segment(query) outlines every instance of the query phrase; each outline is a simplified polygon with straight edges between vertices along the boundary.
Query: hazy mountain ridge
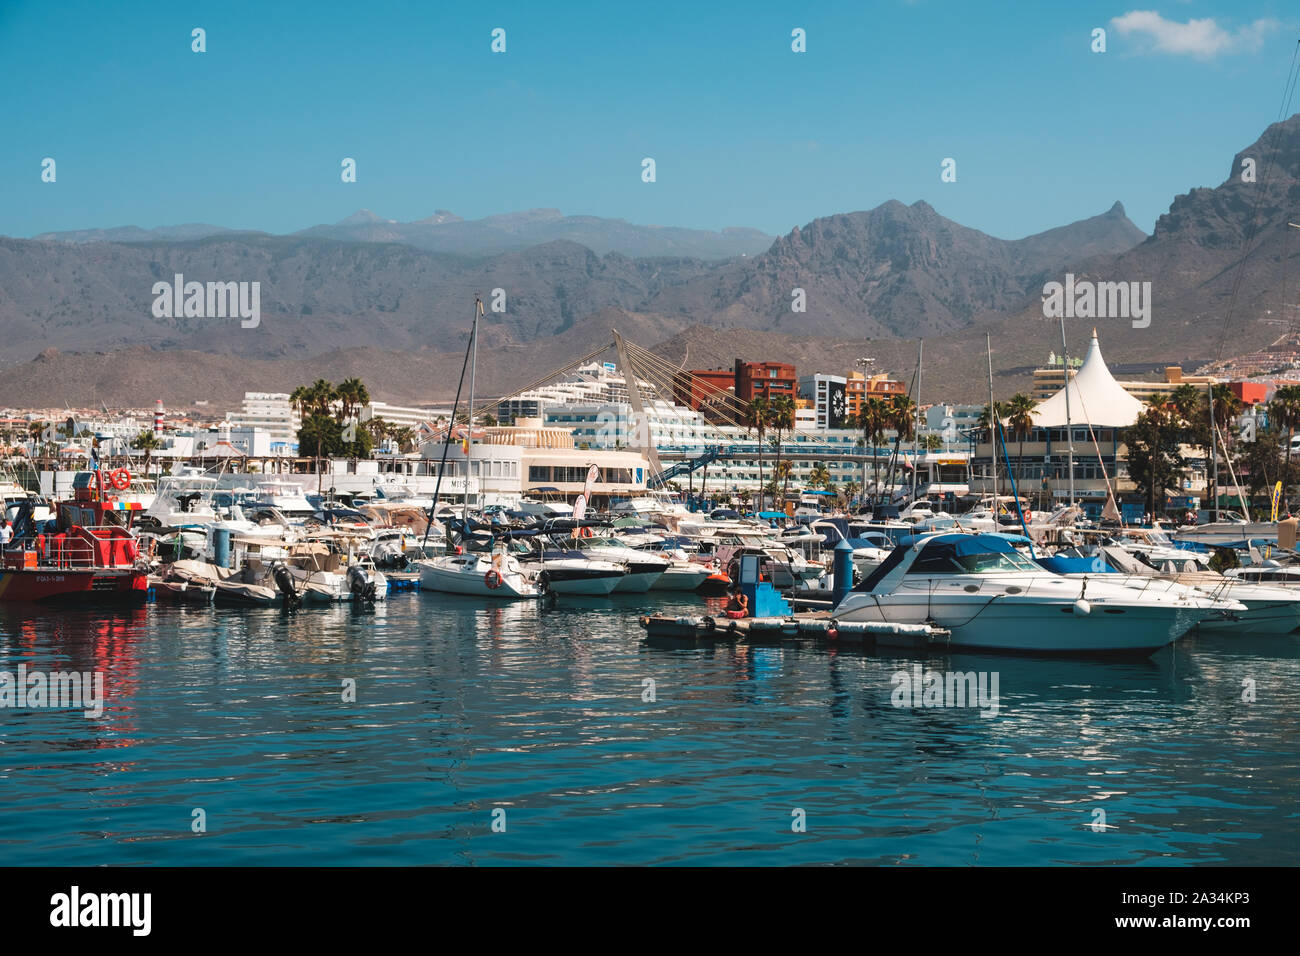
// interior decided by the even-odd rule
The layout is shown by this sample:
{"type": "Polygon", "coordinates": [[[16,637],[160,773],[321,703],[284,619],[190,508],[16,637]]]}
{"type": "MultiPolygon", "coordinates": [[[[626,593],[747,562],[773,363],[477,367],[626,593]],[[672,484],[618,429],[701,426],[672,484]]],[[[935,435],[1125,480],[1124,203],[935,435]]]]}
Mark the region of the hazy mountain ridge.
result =
{"type": "MultiPolygon", "coordinates": [[[[718,231],[634,224],[625,220],[583,215],[565,216],[557,209],[535,209],[495,215],[468,221],[442,208],[422,219],[406,222],[384,218],[368,209],[360,209],[336,223],[315,225],[286,235],[365,243],[403,243],[431,251],[476,257],[497,255],[559,240],[575,242],[600,254],[617,253],[630,257],[687,257],[714,260],[760,253],[769,247],[774,238],[755,229],[731,227],[718,231]]],[[[36,240],[77,243],[116,242],[136,243],[172,240],[197,240],[217,235],[245,232],[262,236],[268,233],[202,224],[145,228],[135,226],[42,233],[36,240]]]]}

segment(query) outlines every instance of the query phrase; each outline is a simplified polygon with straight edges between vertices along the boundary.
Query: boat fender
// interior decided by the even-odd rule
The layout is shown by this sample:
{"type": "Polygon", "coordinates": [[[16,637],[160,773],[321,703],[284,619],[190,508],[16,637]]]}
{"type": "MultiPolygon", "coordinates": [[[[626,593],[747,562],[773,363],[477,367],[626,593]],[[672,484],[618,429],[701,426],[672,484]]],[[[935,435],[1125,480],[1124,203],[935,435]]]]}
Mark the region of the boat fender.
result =
{"type": "Polygon", "coordinates": [[[837,640],[839,636],[839,632],[836,625],[833,621],[831,625],[826,632],[826,636],[828,640],[837,640]]]}
{"type": "Polygon", "coordinates": [[[1078,614],[1085,615],[1090,614],[1091,606],[1087,600],[1082,598],[1075,601],[1073,605],[1074,612],[1078,614]]]}

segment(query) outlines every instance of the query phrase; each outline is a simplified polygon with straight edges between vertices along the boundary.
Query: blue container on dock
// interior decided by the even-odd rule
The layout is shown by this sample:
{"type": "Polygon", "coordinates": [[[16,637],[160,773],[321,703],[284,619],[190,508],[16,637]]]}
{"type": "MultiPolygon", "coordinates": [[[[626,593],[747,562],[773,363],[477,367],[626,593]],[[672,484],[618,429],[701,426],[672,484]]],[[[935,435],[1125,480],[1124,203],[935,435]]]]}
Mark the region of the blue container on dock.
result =
{"type": "Polygon", "coordinates": [[[853,564],[852,560],[853,548],[846,540],[841,539],[833,550],[833,592],[832,597],[834,605],[838,606],[853,587],[853,564]]]}
{"type": "Polygon", "coordinates": [[[757,555],[741,555],[738,582],[740,592],[746,597],[750,617],[784,617],[793,613],[792,609],[771,583],[760,579],[760,563],[757,555]]]}
{"type": "Polygon", "coordinates": [[[215,529],[213,533],[214,551],[214,562],[218,567],[225,568],[230,567],[231,533],[230,529],[215,529]]]}

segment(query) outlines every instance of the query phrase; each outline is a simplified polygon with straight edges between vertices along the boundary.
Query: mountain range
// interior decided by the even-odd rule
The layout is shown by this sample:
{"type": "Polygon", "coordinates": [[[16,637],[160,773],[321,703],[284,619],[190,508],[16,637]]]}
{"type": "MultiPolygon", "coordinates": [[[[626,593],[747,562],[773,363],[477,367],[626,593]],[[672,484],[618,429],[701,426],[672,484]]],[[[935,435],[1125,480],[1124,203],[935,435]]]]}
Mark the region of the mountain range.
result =
{"type": "Polygon", "coordinates": [[[243,390],[287,390],[305,379],[364,375],[378,399],[410,402],[450,398],[476,294],[491,308],[494,289],[504,290],[505,312],[486,312],[479,356],[480,387],[499,392],[519,385],[599,344],[613,323],[629,338],[693,367],[730,363],[733,358],[798,360],[800,367],[844,372],[860,354],[908,378],[919,337],[926,338],[925,401],[986,398],[985,333],[992,339],[999,392],[1024,386],[1032,368],[1060,347],[1059,325],[1043,318],[1043,285],[1072,273],[1078,280],[1152,282],[1152,322],[1142,329],[1123,319],[1069,320],[1072,352],[1079,350],[1096,323],[1108,358],[1129,363],[1196,363],[1261,347],[1289,330],[1295,315],[1280,315],[1284,253],[1300,253],[1300,233],[1288,234],[1300,196],[1300,116],[1292,116],[1234,155],[1223,182],[1177,196],[1148,237],[1133,225],[1118,202],[1099,215],[1018,240],[1002,240],[944,218],[927,203],[888,202],[874,209],[819,218],[778,238],[645,227],[542,210],[466,222],[443,210],[418,223],[393,223],[363,211],[337,224],[282,237],[189,225],[137,238],[94,230],[0,241],[0,328],[10,366],[0,380],[0,403],[18,407],[95,400],[135,405],[160,396],[173,403],[201,397],[233,402],[243,390]],[[154,318],[151,287],[179,273],[189,281],[260,281],[262,318],[258,329],[243,329],[232,319],[154,318]],[[621,229],[628,241],[696,242],[692,254],[631,255],[611,248],[621,229]],[[763,241],[760,250],[715,259],[698,251],[705,238],[763,241]],[[464,239],[443,248],[423,238],[459,228],[464,239]],[[1245,159],[1254,159],[1258,182],[1242,178],[1245,159]],[[800,289],[806,310],[794,310],[800,289]]]}
{"type": "MultiPolygon", "coordinates": [[[[468,221],[442,208],[422,219],[406,223],[384,218],[367,209],[361,209],[333,224],[323,224],[300,230],[290,235],[352,242],[401,243],[432,251],[471,257],[491,256],[558,240],[574,242],[599,254],[616,253],[630,257],[689,257],[712,260],[757,254],[767,249],[775,238],[751,228],[732,227],[717,231],[633,224],[626,221],[589,216],[565,216],[557,209],[534,209],[468,221]]],[[[135,226],[42,233],[34,239],[75,243],[191,240],[243,232],[263,237],[271,234],[204,224],[188,224],[145,229],[135,226]]]]}

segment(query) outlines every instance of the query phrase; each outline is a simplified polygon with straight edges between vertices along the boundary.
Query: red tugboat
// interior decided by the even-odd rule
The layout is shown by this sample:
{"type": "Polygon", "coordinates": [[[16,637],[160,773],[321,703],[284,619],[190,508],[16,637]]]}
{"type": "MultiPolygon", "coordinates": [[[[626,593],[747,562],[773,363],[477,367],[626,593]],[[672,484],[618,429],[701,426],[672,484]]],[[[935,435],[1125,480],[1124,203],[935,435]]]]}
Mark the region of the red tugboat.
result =
{"type": "Polygon", "coordinates": [[[148,584],[147,568],[137,563],[139,548],[130,527],[134,512],[133,507],[106,492],[106,487],[129,488],[130,474],[120,470],[106,476],[101,470],[76,475],[73,500],[59,502],[55,527],[37,527],[32,520],[29,505],[15,519],[13,541],[4,549],[0,577],[0,601],[71,601],[146,600],[148,584]]]}

